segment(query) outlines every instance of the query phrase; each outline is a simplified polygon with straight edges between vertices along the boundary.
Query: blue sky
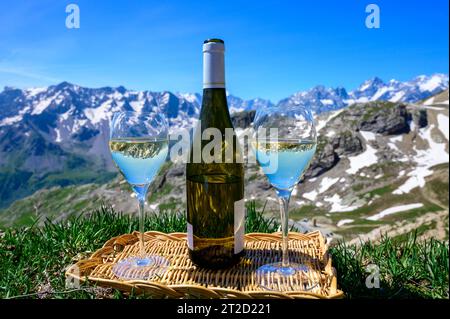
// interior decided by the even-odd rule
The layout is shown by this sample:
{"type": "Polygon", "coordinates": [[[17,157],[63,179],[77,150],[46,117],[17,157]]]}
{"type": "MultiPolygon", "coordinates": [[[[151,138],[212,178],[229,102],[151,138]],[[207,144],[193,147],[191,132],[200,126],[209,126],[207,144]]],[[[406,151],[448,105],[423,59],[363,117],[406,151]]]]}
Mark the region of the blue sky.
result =
{"type": "Polygon", "coordinates": [[[378,76],[385,80],[391,79],[408,80],[420,74],[448,73],[449,45],[448,41],[449,31],[448,0],[410,1],[403,0],[293,1],[130,1],[43,0],[35,1],[16,0],[12,1],[0,0],[0,86],[30,87],[53,84],[64,80],[90,87],[123,85],[127,88],[141,90],[167,90],[183,92],[201,92],[202,74],[202,41],[209,37],[222,37],[226,44],[226,66],[227,88],[232,94],[245,98],[262,97],[276,101],[293,93],[320,84],[327,86],[343,86],[351,90],[370,77],[378,76]],[[366,5],[376,3],[381,9],[381,29],[369,29],[365,27],[366,5]],[[80,29],[65,28],[66,5],[70,3],[77,3],[80,9],[80,29]]]}

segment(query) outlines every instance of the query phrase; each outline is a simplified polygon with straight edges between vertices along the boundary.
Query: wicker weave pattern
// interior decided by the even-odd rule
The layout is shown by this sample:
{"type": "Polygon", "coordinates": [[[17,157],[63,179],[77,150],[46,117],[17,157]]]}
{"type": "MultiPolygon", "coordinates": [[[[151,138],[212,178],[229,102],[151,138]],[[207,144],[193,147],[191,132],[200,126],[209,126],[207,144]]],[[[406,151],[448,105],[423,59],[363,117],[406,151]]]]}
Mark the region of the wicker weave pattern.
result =
{"type": "MultiPolygon", "coordinates": [[[[188,256],[185,233],[176,233],[166,234],[152,231],[145,233],[145,248],[148,253],[160,255],[170,260],[170,266],[167,272],[160,278],[156,278],[151,281],[123,281],[117,278],[112,272],[112,267],[114,263],[138,252],[138,233],[127,234],[110,239],[88,259],[82,260],[71,266],[66,272],[66,276],[82,281],[86,280],[101,286],[112,287],[125,292],[133,291],[138,294],[144,293],[155,298],[184,298],[188,297],[203,298],[343,298],[343,293],[337,289],[337,282],[334,269],[331,265],[331,259],[327,252],[327,246],[320,232],[315,232],[307,234],[290,233],[289,242],[290,256],[292,261],[308,264],[314,270],[308,278],[298,278],[299,281],[319,279],[320,285],[307,292],[301,291],[280,292],[263,290],[255,284],[255,270],[263,264],[281,260],[281,233],[272,234],[254,233],[245,235],[245,243],[246,255],[239,265],[225,270],[215,271],[198,268],[192,264],[188,256]]],[[[287,290],[291,287],[296,287],[297,282],[287,282],[278,289],[287,290]]]]}

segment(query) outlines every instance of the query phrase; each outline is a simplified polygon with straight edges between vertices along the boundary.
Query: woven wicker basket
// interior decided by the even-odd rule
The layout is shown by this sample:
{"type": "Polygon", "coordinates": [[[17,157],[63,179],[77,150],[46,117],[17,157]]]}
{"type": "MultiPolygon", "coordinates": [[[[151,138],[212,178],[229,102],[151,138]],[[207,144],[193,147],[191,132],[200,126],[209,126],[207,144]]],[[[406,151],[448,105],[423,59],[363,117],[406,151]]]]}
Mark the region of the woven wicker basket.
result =
{"type": "MultiPolygon", "coordinates": [[[[308,276],[310,280],[318,281],[319,285],[308,291],[293,291],[285,292],[264,290],[255,283],[255,269],[264,264],[280,260],[281,250],[281,233],[270,234],[258,233],[245,234],[245,244],[246,254],[241,263],[230,269],[215,271],[199,268],[192,264],[188,256],[186,233],[174,233],[168,234],[152,231],[145,233],[145,244],[146,252],[166,257],[170,262],[169,268],[160,278],[156,277],[150,281],[122,281],[112,273],[112,266],[117,262],[138,252],[138,233],[127,234],[112,238],[105,243],[103,247],[94,253],[90,258],[78,261],[67,270],[66,275],[70,280],[87,281],[98,286],[114,288],[126,293],[144,294],[156,298],[312,298],[340,298],[344,296],[343,292],[337,289],[337,281],[335,271],[331,264],[331,259],[327,251],[328,246],[319,231],[307,234],[290,233],[289,238],[290,257],[292,261],[306,263],[313,269],[308,276]]],[[[289,290],[287,286],[278,290],[289,290]]]]}

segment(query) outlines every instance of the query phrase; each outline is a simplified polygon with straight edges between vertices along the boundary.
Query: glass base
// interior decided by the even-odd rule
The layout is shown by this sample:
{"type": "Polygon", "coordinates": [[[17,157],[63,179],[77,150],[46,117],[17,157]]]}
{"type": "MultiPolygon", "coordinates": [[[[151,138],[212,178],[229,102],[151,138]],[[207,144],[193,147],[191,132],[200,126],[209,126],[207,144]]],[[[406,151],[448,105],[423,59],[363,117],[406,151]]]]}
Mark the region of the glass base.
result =
{"type": "Polygon", "coordinates": [[[256,283],[262,288],[266,290],[286,292],[293,291],[308,291],[319,286],[320,277],[316,275],[317,271],[312,270],[307,265],[294,263],[290,263],[288,267],[283,267],[282,262],[276,262],[278,263],[267,264],[258,268],[256,272],[256,283]]]}
{"type": "Polygon", "coordinates": [[[150,256],[139,257],[139,256],[130,257],[126,259],[120,261],[113,266],[112,271],[115,275],[121,279],[128,280],[149,280],[156,277],[161,277],[165,273],[167,269],[170,264],[166,258],[159,256],[150,256]]]}

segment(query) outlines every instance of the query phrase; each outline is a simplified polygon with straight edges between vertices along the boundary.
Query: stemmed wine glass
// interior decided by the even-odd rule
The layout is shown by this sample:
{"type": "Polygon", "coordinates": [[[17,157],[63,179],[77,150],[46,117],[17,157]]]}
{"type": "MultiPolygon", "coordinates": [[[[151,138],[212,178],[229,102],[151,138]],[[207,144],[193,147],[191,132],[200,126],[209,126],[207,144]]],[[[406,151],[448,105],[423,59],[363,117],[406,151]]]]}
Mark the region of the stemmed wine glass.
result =
{"type": "Polygon", "coordinates": [[[313,115],[309,107],[301,105],[289,105],[285,106],[274,106],[258,109],[255,116],[253,127],[255,132],[254,147],[257,161],[270,183],[275,189],[280,206],[282,238],[282,261],[261,266],[255,274],[259,285],[268,290],[309,290],[317,285],[306,279],[311,276],[306,276],[310,269],[307,265],[290,262],[288,252],[288,242],[289,220],[288,207],[292,191],[297,184],[308,167],[315,153],[317,139],[313,115]]]}
{"type": "Polygon", "coordinates": [[[131,186],[138,200],[139,206],[139,254],[120,261],[113,266],[113,273],[120,278],[130,280],[146,280],[155,276],[159,276],[165,271],[169,264],[168,260],[160,256],[148,255],[145,250],[144,243],[144,206],[148,189],[166,159],[168,152],[168,123],[162,112],[145,112],[123,111],[114,114],[111,122],[109,146],[113,160],[121,173],[131,186]]]}

